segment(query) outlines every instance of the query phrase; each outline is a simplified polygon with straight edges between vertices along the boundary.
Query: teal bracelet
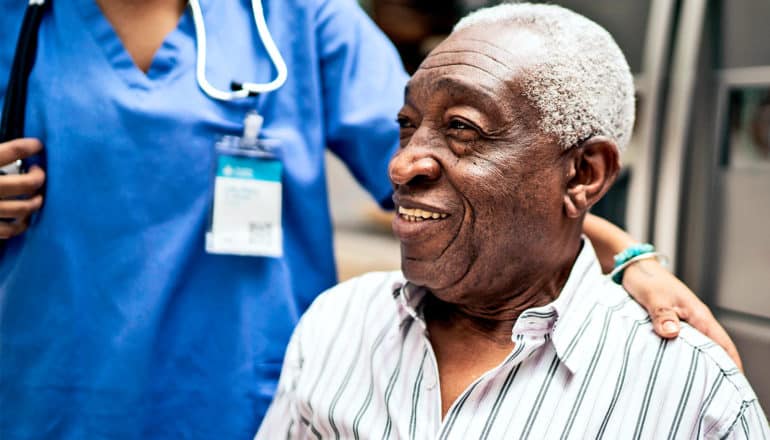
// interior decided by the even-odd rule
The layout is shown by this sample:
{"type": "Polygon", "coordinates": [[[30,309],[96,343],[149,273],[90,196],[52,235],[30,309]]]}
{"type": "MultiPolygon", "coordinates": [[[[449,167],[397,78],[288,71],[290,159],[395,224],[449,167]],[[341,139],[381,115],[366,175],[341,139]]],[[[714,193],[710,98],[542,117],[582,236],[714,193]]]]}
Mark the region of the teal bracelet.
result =
{"type": "Polygon", "coordinates": [[[655,249],[653,245],[648,243],[638,243],[627,248],[614,256],[614,268],[610,275],[613,281],[618,284],[622,284],[622,279],[625,268],[630,264],[644,258],[637,258],[644,255],[647,258],[657,258],[659,254],[655,252],[655,249]]]}

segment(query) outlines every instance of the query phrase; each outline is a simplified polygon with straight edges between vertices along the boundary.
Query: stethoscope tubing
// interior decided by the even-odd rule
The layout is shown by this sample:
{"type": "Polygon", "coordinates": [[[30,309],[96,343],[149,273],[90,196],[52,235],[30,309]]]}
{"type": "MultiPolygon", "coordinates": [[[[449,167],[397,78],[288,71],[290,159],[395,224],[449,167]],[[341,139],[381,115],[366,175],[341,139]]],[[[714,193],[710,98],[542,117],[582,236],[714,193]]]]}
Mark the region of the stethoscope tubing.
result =
{"type": "Polygon", "coordinates": [[[283,86],[287,79],[288,74],[287,67],[267,27],[261,0],[252,0],[252,11],[259,37],[266,50],[271,62],[275,66],[277,73],[274,79],[266,83],[255,83],[247,82],[239,84],[238,90],[224,91],[216,88],[206,79],[206,62],[207,44],[205,26],[199,0],[189,0],[189,4],[192,14],[196,37],[196,78],[199,86],[206,95],[217,100],[228,101],[245,98],[251,96],[276,90],[283,86]]]}
{"type": "Polygon", "coordinates": [[[46,11],[50,5],[50,1],[40,0],[30,0],[24,16],[13,59],[3,104],[2,115],[0,119],[0,143],[22,137],[24,133],[27,90],[29,74],[34,66],[36,57],[39,26],[46,11]]]}

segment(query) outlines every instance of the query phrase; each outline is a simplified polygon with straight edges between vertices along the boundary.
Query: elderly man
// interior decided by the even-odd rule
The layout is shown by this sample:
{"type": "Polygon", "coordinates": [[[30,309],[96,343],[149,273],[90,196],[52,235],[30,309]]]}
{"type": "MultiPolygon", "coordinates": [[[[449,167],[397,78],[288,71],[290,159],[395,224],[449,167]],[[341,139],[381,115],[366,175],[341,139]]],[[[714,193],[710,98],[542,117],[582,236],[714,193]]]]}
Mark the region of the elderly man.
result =
{"type": "Polygon", "coordinates": [[[676,340],[660,340],[653,332],[648,315],[602,272],[590,242],[580,234],[586,212],[610,187],[619,169],[618,148],[628,143],[633,121],[633,81],[623,54],[606,31],[587,19],[557,6],[507,4],[477,12],[460,22],[453,33],[427,57],[409,83],[400,115],[401,147],[389,167],[399,214],[392,226],[402,245],[402,273],[373,273],[342,284],[319,297],[297,326],[285,358],[279,392],[257,437],[261,439],[294,438],[540,439],[545,438],[767,438],[770,434],[765,417],[749,384],[722,349],[688,326],[676,340]]]}

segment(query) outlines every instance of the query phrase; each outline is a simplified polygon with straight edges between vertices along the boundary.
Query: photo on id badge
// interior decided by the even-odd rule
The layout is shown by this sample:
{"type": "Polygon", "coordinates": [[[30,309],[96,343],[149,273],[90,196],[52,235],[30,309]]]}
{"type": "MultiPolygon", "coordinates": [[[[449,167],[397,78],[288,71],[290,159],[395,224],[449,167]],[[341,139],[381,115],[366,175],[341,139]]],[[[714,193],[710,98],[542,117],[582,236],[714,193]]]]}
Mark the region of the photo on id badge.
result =
{"type": "Polygon", "coordinates": [[[225,136],[215,143],[215,156],[213,186],[209,227],[206,236],[205,245],[207,253],[249,256],[282,257],[282,167],[278,152],[280,145],[276,139],[259,139],[263,118],[255,112],[249,112],[245,118],[243,136],[225,136]]]}

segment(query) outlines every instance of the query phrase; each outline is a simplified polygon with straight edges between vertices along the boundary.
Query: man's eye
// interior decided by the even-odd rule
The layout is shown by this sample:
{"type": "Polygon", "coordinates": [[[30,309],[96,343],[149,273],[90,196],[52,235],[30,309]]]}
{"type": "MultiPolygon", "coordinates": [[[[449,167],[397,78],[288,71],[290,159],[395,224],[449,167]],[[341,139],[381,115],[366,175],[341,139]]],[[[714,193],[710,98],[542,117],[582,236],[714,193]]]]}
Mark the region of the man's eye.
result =
{"type": "Polygon", "coordinates": [[[467,142],[474,141],[480,138],[480,130],[475,126],[460,119],[451,119],[448,124],[447,135],[456,140],[463,142],[467,142]]]}
{"type": "Polygon", "coordinates": [[[397,119],[397,122],[400,128],[411,128],[414,126],[413,125],[408,118],[399,116],[397,119]]]}
{"type": "Polygon", "coordinates": [[[466,123],[461,120],[454,119],[449,122],[449,128],[452,129],[463,130],[470,129],[474,129],[474,127],[466,123]]]}

